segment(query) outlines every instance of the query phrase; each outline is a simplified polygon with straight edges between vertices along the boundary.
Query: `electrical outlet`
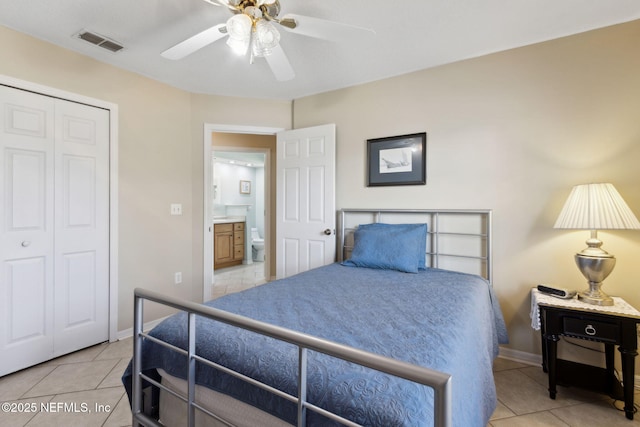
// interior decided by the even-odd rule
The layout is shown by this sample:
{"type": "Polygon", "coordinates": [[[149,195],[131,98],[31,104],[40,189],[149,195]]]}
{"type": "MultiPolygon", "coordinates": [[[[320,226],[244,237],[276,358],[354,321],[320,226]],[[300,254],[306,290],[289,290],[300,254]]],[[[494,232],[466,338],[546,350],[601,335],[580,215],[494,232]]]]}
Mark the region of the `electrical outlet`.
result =
{"type": "Polygon", "coordinates": [[[181,284],[182,282],[182,273],[180,272],[176,272],[174,275],[174,280],[175,284],[181,284]]]}

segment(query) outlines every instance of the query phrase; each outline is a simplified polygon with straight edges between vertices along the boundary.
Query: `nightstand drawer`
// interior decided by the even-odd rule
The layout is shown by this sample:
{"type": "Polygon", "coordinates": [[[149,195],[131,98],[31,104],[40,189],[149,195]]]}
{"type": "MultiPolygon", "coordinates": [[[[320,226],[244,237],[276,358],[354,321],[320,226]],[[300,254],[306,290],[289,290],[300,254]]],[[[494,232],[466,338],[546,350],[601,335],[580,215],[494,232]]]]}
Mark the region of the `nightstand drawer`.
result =
{"type": "Polygon", "coordinates": [[[591,340],[617,342],[619,338],[619,325],[615,323],[600,322],[587,319],[568,317],[563,317],[563,331],[565,334],[591,340]]]}

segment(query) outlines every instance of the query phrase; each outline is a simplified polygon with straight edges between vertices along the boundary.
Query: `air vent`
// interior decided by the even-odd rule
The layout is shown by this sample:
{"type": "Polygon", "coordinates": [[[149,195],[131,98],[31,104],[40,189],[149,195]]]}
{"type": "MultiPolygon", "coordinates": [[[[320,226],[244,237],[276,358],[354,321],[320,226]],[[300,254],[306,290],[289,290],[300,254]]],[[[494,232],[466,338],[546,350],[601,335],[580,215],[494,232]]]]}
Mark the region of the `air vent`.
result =
{"type": "Polygon", "coordinates": [[[123,46],[112,40],[97,34],[84,30],[76,34],[76,38],[77,37],[88,42],[112,52],[117,52],[124,48],[123,46]]]}

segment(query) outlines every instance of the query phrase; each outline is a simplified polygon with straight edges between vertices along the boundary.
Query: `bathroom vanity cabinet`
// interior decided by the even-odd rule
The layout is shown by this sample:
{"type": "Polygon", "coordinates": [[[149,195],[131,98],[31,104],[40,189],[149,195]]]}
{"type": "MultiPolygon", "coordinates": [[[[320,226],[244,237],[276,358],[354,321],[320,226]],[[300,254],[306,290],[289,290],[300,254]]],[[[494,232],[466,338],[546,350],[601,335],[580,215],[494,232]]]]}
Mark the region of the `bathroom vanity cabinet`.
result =
{"type": "Polygon", "coordinates": [[[245,222],[230,222],[214,224],[214,269],[232,266],[242,264],[244,258],[245,248],[245,222]]]}

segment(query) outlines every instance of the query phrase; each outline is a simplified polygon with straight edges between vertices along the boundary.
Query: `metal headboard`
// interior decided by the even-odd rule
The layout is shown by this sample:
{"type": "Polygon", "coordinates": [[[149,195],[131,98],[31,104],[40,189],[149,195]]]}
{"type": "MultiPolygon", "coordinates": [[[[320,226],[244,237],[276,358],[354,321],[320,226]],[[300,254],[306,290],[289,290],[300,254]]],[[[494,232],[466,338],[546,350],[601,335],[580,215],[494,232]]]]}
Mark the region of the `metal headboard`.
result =
{"type": "Polygon", "coordinates": [[[460,209],[437,210],[407,209],[341,209],[338,215],[338,262],[348,259],[353,248],[353,234],[359,224],[384,222],[391,223],[427,223],[428,227],[426,261],[427,266],[447,269],[480,275],[492,283],[493,276],[492,259],[492,240],[491,235],[492,211],[487,209],[474,210],[460,209]]]}

